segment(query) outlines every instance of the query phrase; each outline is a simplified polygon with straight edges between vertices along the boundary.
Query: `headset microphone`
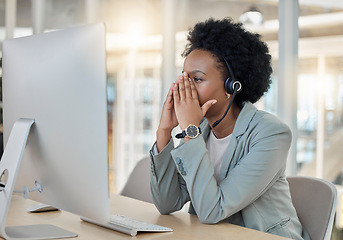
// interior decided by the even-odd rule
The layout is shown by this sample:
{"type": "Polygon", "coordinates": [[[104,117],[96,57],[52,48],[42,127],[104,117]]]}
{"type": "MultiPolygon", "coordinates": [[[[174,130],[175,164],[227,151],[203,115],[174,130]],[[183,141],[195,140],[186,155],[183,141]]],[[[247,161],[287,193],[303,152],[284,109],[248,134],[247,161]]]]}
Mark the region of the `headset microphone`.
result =
{"type": "Polygon", "coordinates": [[[212,128],[216,127],[224,118],[228,112],[232,104],[237,93],[241,91],[242,87],[242,84],[238,81],[236,81],[231,67],[225,57],[223,57],[224,60],[229,71],[230,75],[225,81],[224,86],[225,89],[228,94],[232,95],[228,106],[223,116],[212,125],[212,128]]]}

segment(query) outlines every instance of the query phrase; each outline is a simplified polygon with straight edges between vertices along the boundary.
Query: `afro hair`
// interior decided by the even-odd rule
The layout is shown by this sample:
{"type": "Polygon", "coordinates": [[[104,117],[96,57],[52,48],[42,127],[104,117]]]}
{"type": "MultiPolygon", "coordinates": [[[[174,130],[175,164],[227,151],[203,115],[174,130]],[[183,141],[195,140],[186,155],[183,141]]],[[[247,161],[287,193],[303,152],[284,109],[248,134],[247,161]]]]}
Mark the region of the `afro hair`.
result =
{"type": "Polygon", "coordinates": [[[236,80],[240,81],[242,85],[242,90],[236,95],[235,102],[240,106],[247,101],[254,103],[260,99],[268,90],[271,83],[270,76],[272,72],[271,63],[271,57],[267,45],[260,40],[260,35],[249,32],[244,29],[240,23],[234,23],[231,18],[225,18],[221,20],[216,20],[211,18],[203,22],[199,22],[189,32],[187,37],[188,43],[182,55],[184,57],[188,56],[193,50],[198,49],[208,51],[215,55],[218,59],[218,69],[222,71],[224,81],[229,75],[228,68],[225,63],[224,58],[228,61],[236,80]]]}

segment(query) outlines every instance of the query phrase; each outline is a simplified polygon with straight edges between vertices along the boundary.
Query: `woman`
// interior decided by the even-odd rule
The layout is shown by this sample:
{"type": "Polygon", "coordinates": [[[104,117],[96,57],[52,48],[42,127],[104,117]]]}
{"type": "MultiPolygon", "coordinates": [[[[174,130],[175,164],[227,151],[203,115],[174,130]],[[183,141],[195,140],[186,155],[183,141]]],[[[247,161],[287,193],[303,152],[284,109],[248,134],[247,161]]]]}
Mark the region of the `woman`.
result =
{"type": "Polygon", "coordinates": [[[163,107],[159,126],[156,135],[156,142],[150,152],[152,163],[151,188],[154,202],[161,214],[168,214],[181,209],[187,201],[191,201],[189,212],[197,215],[201,222],[211,224],[223,221],[270,233],[295,239],[302,239],[303,230],[291,201],[288,183],[285,177],[286,160],[291,141],[291,133],[289,128],[273,115],[256,109],[253,103],[260,99],[269,88],[271,69],[267,46],[259,39],[259,35],[246,32],[240,24],[233,23],[231,19],[216,20],[210,19],[195,25],[187,37],[189,42],[183,54],[185,58],[182,75],[171,86],[163,107]],[[175,136],[182,139],[180,145],[175,148],[171,132],[178,124],[183,131],[175,136]]]}

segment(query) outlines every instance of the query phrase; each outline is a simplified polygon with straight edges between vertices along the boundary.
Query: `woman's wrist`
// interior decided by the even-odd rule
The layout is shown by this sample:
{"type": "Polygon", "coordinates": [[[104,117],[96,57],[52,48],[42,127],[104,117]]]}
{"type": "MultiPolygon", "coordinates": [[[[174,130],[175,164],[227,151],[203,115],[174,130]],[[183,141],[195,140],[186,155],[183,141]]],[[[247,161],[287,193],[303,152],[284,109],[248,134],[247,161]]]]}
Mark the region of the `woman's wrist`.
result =
{"type": "Polygon", "coordinates": [[[156,146],[159,153],[168,143],[170,141],[172,129],[158,129],[156,133],[156,146]]]}

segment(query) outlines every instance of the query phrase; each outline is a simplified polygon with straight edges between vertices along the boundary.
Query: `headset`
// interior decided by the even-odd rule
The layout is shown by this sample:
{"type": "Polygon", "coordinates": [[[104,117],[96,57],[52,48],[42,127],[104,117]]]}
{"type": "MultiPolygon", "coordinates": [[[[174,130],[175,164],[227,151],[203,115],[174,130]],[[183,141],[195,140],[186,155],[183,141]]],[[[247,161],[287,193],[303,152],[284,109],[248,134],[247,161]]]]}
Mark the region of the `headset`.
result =
{"type": "Polygon", "coordinates": [[[224,56],[222,57],[229,71],[230,75],[225,81],[224,86],[225,90],[228,94],[232,95],[231,99],[224,115],[212,125],[212,128],[216,127],[224,118],[228,112],[237,93],[241,91],[242,89],[242,85],[235,77],[232,69],[230,65],[224,56]]]}

